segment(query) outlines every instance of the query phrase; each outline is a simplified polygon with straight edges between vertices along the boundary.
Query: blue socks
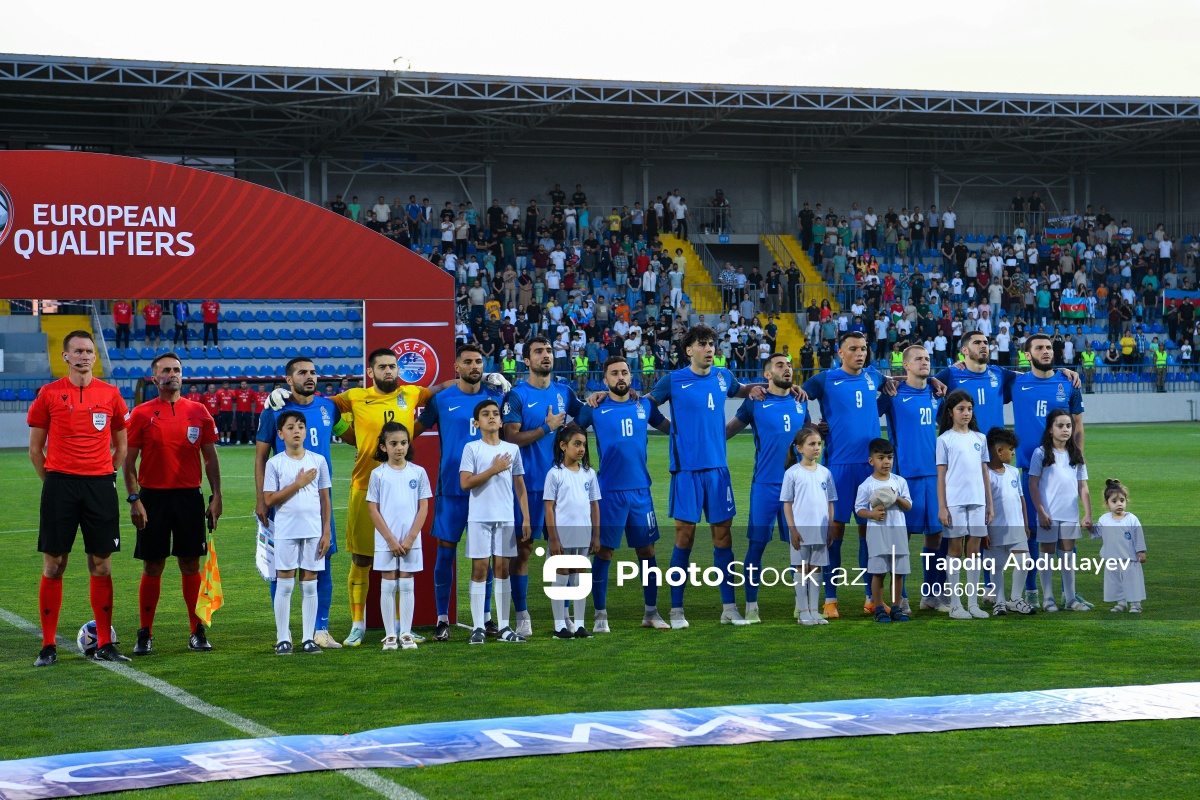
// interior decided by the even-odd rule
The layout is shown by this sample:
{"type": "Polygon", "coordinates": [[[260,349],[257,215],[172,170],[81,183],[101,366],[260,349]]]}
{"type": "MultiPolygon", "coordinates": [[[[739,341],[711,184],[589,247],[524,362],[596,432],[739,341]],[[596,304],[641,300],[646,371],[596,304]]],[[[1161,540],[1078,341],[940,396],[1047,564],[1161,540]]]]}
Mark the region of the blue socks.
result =
{"type": "Polygon", "coordinates": [[[734,560],[734,554],[732,548],[714,547],[714,566],[721,570],[723,577],[719,588],[722,604],[731,604],[736,602],[735,588],[730,581],[729,567],[734,560]]]}
{"type": "MultiPolygon", "coordinates": [[[[1029,570],[1026,578],[1025,587],[1026,591],[1037,591],[1037,569],[1029,570]]],[[[1034,536],[1029,537],[1028,542],[1029,552],[1032,558],[1037,559],[1040,555],[1035,528],[1034,536]]]]}
{"type": "Polygon", "coordinates": [[[592,594],[594,611],[606,611],[606,598],[610,572],[611,560],[607,559],[601,559],[598,555],[593,558],[592,575],[592,594]]]}
{"type": "Polygon", "coordinates": [[[448,609],[454,581],[454,569],[456,557],[456,548],[452,548],[438,546],[433,574],[434,575],[436,612],[439,617],[448,616],[448,609]]]}
{"type": "Polygon", "coordinates": [[[519,575],[514,573],[510,573],[510,585],[513,605],[515,611],[519,613],[527,611],[527,597],[529,580],[528,575],[519,575]]]}
{"type": "MultiPolygon", "coordinates": [[[[490,562],[485,583],[485,592],[484,605],[485,617],[491,610],[491,606],[494,574],[490,562]]],[[[528,580],[526,576],[526,588],[528,580]]]]}
{"type": "Polygon", "coordinates": [[[841,553],[843,540],[839,538],[834,540],[828,547],[829,559],[829,565],[822,567],[822,572],[826,602],[837,602],[837,588],[832,579],[834,571],[841,568],[841,553]]]}
{"type": "MultiPolygon", "coordinates": [[[[691,549],[684,550],[675,545],[672,551],[670,563],[670,568],[679,567],[686,575],[690,561],[691,549]]],[[[684,590],[686,585],[686,581],[682,581],[678,586],[670,586],[671,604],[672,608],[682,608],[683,604],[684,590]]]]}
{"type": "Polygon", "coordinates": [[[747,603],[757,603],[759,589],[759,582],[761,575],[763,555],[768,541],[761,541],[749,540],[744,565],[746,574],[745,593],[747,603]],[[757,573],[753,580],[749,578],[751,565],[757,573]]]}
{"type": "Polygon", "coordinates": [[[329,617],[333,591],[333,581],[331,573],[331,566],[330,557],[326,555],[324,561],[324,571],[318,573],[316,579],[317,601],[317,609],[315,625],[315,631],[329,630],[329,617]]]}
{"type": "MultiPolygon", "coordinates": [[[[657,607],[658,587],[657,583],[652,580],[648,580],[644,586],[644,604],[648,607],[657,607]]],[[[652,557],[642,560],[642,572],[643,576],[650,575],[649,570],[653,568],[657,568],[656,557],[652,557]]]]}

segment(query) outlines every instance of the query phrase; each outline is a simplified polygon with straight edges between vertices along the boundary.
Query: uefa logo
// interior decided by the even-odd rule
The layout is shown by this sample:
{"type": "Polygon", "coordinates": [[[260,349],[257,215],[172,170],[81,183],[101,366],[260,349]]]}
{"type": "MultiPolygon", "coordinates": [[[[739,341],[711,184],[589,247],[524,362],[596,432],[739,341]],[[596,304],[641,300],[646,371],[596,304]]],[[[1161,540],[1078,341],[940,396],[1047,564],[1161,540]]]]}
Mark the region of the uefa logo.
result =
{"type": "Polygon", "coordinates": [[[0,245],[4,242],[11,231],[14,223],[14,216],[13,203],[10,195],[4,186],[0,184],[0,245]]]}
{"type": "Polygon", "coordinates": [[[439,371],[439,361],[434,349],[427,343],[418,339],[405,339],[392,344],[391,349],[396,355],[399,368],[399,378],[402,383],[428,387],[436,377],[439,371]]]}

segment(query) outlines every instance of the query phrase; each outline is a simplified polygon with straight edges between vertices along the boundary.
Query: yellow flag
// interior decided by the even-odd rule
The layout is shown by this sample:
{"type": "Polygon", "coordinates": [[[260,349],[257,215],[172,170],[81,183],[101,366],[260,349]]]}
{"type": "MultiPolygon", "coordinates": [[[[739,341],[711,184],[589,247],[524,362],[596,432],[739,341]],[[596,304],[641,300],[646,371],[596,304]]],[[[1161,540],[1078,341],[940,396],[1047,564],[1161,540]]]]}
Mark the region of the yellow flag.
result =
{"type": "Polygon", "coordinates": [[[216,550],[214,541],[210,538],[208,546],[208,553],[203,574],[203,582],[197,599],[196,610],[197,615],[207,627],[211,626],[212,615],[223,605],[223,593],[216,550]]]}

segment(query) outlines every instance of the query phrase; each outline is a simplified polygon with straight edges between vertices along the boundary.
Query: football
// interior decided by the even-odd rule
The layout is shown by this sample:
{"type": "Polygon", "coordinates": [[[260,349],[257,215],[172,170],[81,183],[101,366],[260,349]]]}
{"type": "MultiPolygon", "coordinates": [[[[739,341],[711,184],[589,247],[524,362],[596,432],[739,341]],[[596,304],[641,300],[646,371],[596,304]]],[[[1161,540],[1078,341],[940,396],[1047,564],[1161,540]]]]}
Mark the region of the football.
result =
{"type": "MultiPolygon", "coordinates": [[[[96,649],[97,645],[96,626],[96,622],[92,620],[83,625],[79,630],[76,641],[77,647],[80,653],[86,657],[90,657],[96,649]]],[[[119,642],[115,628],[110,627],[110,636],[111,640],[114,644],[119,642]]]]}
{"type": "Polygon", "coordinates": [[[871,493],[869,500],[870,506],[875,509],[882,508],[889,508],[896,502],[897,496],[895,489],[889,486],[884,486],[876,489],[871,493]]]}

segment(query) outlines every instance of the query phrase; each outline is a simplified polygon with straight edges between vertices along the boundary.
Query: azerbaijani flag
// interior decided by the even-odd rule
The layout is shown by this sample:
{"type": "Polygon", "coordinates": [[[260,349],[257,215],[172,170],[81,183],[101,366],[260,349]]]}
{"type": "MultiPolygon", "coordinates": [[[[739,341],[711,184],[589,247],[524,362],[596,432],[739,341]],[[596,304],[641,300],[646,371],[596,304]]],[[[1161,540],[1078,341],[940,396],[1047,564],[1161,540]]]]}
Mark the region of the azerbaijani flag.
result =
{"type": "Polygon", "coordinates": [[[203,580],[195,609],[196,614],[206,626],[211,626],[212,614],[223,605],[223,592],[219,570],[215,542],[210,538],[208,546],[208,556],[206,560],[203,576],[203,580]]]}
{"type": "Polygon", "coordinates": [[[1043,243],[1051,245],[1056,244],[1065,246],[1071,244],[1072,240],[1072,232],[1071,228],[1051,228],[1047,227],[1043,237],[1043,243]]]}
{"type": "Polygon", "coordinates": [[[1164,304],[1167,306],[1177,306],[1189,303],[1194,306],[1200,306],[1200,291],[1195,291],[1173,290],[1169,289],[1164,291],[1164,304]]]}
{"type": "Polygon", "coordinates": [[[1086,300],[1078,298],[1062,299],[1060,303],[1061,316],[1065,319],[1083,319],[1087,317],[1087,305],[1086,300]]]}

